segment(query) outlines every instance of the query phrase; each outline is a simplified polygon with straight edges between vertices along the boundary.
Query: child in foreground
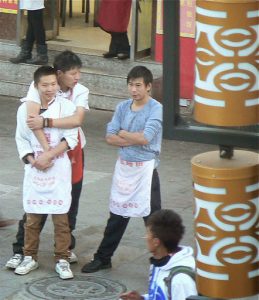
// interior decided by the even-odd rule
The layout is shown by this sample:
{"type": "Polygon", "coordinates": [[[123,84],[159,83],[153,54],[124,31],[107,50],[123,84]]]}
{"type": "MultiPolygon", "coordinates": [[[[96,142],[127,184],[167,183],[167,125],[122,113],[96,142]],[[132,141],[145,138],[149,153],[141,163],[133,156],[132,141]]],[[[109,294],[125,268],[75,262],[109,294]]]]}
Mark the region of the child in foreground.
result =
{"type": "Polygon", "coordinates": [[[193,271],[195,268],[195,261],[193,255],[193,251],[191,247],[179,245],[179,243],[184,233],[184,228],[181,217],[172,210],[163,209],[153,213],[147,220],[146,235],[147,248],[153,256],[150,259],[150,264],[149,289],[148,294],[141,295],[136,291],[132,291],[124,293],[119,297],[123,300],[185,300],[188,296],[197,295],[196,285],[194,280],[190,276],[185,273],[178,273],[174,276],[169,284],[171,288],[168,287],[164,279],[168,277],[172,268],[179,266],[190,267],[193,271]]]}

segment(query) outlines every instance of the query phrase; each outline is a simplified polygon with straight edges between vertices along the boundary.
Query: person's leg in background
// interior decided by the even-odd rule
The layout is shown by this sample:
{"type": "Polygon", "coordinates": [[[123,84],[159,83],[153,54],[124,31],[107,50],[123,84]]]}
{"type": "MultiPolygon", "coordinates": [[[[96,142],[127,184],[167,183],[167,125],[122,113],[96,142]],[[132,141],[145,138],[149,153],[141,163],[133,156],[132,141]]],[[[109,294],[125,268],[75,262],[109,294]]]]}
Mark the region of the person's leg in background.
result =
{"type": "MultiPolygon", "coordinates": [[[[72,232],[75,229],[79,205],[79,201],[81,194],[83,181],[84,165],[84,152],[82,148],[81,152],[82,158],[82,164],[81,168],[82,178],[77,182],[72,184],[72,189],[71,194],[72,198],[71,201],[71,205],[68,214],[68,218],[71,235],[71,244],[69,248],[71,250],[75,249],[76,243],[76,239],[72,232]]],[[[71,251],[70,262],[71,263],[77,262],[78,260],[74,252],[71,251]]]]}
{"type": "Polygon", "coordinates": [[[116,33],[117,52],[117,54],[118,59],[126,59],[130,57],[130,48],[129,41],[128,37],[127,32],[122,32],[124,33],[116,33]]]}
{"type": "Polygon", "coordinates": [[[71,241],[70,250],[74,249],[76,244],[76,240],[72,233],[76,226],[76,220],[78,212],[79,203],[80,195],[81,195],[83,179],[79,182],[74,184],[72,184],[72,190],[71,194],[72,196],[71,205],[68,214],[69,225],[71,233],[71,241]]]}
{"type": "Polygon", "coordinates": [[[116,34],[114,33],[110,33],[111,37],[111,39],[109,47],[109,51],[103,54],[103,57],[106,58],[111,58],[116,57],[118,52],[117,49],[116,38],[116,34]]]}
{"type": "Polygon", "coordinates": [[[129,58],[130,54],[130,47],[127,32],[119,33],[121,32],[111,32],[110,35],[111,35],[111,39],[109,49],[109,51],[103,54],[104,59],[105,58],[109,58],[118,57],[118,59],[125,59],[129,58]]]}
{"type": "Polygon", "coordinates": [[[22,40],[21,44],[21,48],[20,52],[16,57],[12,58],[9,59],[9,61],[16,64],[21,63],[25,63],[32,58],[32,53],[33,45],[35,40],[34,33],[33,24],[30,12],[29,10],[27,13],[27,25],[26,36],[24,40],[22,40]]]}
{"type": "Polygon", "coordinates": [[[33,58],[26,61],[27,63],[34,64],[41,64],[43,65],[48,63],[47,47],[46,40],[46,35],[44,26],[43,15],[43,9],[38,9],[40,10],[36,10],[28,11],[28,16],[30,19],[32,30],[33,35],[36,42],[36,49],[37,53],[36,57],[33,58]]]}

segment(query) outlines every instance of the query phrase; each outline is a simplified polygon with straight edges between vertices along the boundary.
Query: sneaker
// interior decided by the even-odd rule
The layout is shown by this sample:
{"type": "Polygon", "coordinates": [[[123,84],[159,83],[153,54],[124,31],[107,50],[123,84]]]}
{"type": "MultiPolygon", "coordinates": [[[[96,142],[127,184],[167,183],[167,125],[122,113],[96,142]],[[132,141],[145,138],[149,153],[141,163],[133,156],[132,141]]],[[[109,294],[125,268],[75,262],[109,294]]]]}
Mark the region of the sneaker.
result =
{"type": "Polygon", "coordinates": [[[91,273],[96,272],[102,269],[108,269],[112,267],[112,266],[111,262],[105,263],[104,264],[101,260],[94,258],[91,262],[86,264],[82,267],[81,272],[86,273],[91,273]]]}
{"type": "Polygon", "coordinates": [[[5,266],[6,268],[15,269],[19,266],[23,259],[23,255],[21,254],[14,254],[7,262],[5,266]]]}
{"type": "Polygon", "coordinates": [[[38,268],[38,262],[34,260],[31,256],[25,256],[23,260],[20,265],[16,268],[14,272],[17,274],[22,275],[28,274],[29,272],[38,268]]]}
{"type": "Polygon", "coordinates": [[[71,264],[72,263],[77,263],[78,261],[78,259],[75,253],[71,251],[70,250],[70,255],[68,259],[69,259],[69,263],[71,264]]]}
{"type": "Polygon", "coordinates": [[[70,279],[74,277],[72,271],[71,271],[69,262],[63,259],[60,259],[56,264],[55,271],[60,275],[58,276],[62,279],[70,279]]]}

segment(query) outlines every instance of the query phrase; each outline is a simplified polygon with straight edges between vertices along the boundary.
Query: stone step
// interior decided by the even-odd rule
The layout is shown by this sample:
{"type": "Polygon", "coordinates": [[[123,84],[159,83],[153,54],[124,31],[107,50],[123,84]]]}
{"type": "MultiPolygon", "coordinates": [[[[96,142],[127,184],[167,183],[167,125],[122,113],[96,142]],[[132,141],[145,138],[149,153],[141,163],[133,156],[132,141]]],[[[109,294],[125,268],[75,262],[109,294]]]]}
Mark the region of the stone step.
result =
{"type": "MultiPolygon", "coordinates": [[[[117,95],[121,95],[125,94],[126,88],[126,78],[118,75],[107,74],[107,73],[103,71],[101,72],[96,69],[90,69],[83,67],[81,71],[81,77],[80,82],[84,85],[89,88],[90,91],[97,91],[101,93],[105,93],[117,95]]],[[[0,68],[1,70],[0,79],[5,80],[12,81],[16,81],[22,83],[30,83],[32,80],[34,71],[39,67],[37,66],[23,63],[19,64],[13,64],[8,61],[7,57],[0,56],[0,68]]]]}
{"type": "MultiPolygon", "coordinates": [[[[115,110],[117,104],[121,101],[125,99],[125,97],[113,95],[103,94],[96,92],[90,92],[89,99],[89,104],[90,108],[106,110],[113,111],[115,110]]],[[[29,84],[11,81],[4,80],[0,80],[0,95],[8,96],[13,97],[18,99],[24,97],[26,94],[28,90],[29,86],[29,84]]]]}
{"type": "MultiPolygon", "coordinates": [[[[83,63],[82,74],[80,81],[82,84],[88,87],[90,91],[89,100],[89,104],[91,108],[110,110],[114,110],[117,104],[128,97],[126,83],[126,75],[132,67],[140,64],[148,67],[153,73],[155,78],[162,77],[162,65],[153,62],[143,61],[137,61],[133,62],[129,60],[121,61],[117,59],[104,59],[100,53],[89,53],[84,49],[69,49],[78,54],[83,63]]],[[[20,98],[26,95],[30,82],[32,81],[33,73],[38,66],[26,64],[18,64],[16,65],[9,62],[9,58],[16,56],[19,52],[20,48],[15,43],[0,42],[0,67],[1,71],[0,78],[0,94],[2,95],[20,98]]],[[[49,44],[49,59],[50,65],[53,61],[53,58],[66,48],[58,46],[49,44]]]]}
{"type": "MultiPolygon", "coordinates": [[[[48,45],[49,52],[48,55],[51,64],[55,55],[67,49],[75,52],[81,59],[83,63],[83,67],[91,69],[96,69],[100,72],[102,71],[108,74],[118,75],[126,77],[127,74],[131,68],[137,65],[143,65],[150,69],[153,74],[154,78],[162,77],[162,64],[150,60],[150,58],[141,59],[141,60],[132,61],[128,59],[126,60],[118,60],[117,58],[109,59],[104,59],[99,51],[95,51],[83,48],[73,47],[67,47],[63,45],[59,45],[51,44],[51,40],[48,45]]],[[[18,54],[20,49],[15,43],[0,42],[0,55],[12,57],[18,54]]]]}

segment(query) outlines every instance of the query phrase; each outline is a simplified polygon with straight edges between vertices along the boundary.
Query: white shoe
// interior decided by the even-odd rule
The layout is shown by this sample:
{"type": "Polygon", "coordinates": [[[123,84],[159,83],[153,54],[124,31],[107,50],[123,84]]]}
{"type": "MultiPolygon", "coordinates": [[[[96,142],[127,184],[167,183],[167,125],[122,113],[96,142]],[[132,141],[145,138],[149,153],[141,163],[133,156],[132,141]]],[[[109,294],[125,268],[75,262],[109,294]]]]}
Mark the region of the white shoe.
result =
{"type": "Polygon", "coordinates": [[[23,260],[20,265],[16,268],[14,272],[17,274],[22,275],[28,274],[29,272],[38,268],[38,262],[34,260],[31,256],[25,256],[23,260]]]}
{"type": "Polygon", "coordinates": [[[75,253],[71,251],[70,250],[70,255],[68,259],[69,259],[69,263],[71,264],[72,263],[77,263],[78,261],[78,259],[75,253]]]}
{"type": "Polygon", "coordinates": [[[15,269],[16,268],[19,266],[23,259],[23,255],[21,254],[14,254],[7,262],[5,266],[7,268],[15,269]]]}
{"type": "Polygon", "coordinates": [[[58,273],[60,278],[63,279],[70,279],[74,277],[72,271],[71,271],[69,262],[63,259],[60,259],[59,262],[56,263],[55,271],[58,273]]]}

